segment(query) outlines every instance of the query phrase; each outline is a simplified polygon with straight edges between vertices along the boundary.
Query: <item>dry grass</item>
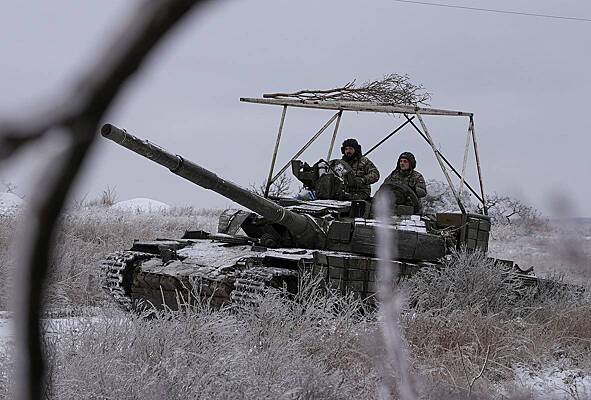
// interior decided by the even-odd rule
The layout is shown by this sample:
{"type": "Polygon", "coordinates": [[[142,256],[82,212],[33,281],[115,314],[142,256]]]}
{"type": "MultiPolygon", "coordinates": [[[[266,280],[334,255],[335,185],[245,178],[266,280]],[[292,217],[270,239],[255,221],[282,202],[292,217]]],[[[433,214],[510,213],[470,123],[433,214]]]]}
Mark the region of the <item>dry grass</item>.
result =
{"type": "MultiPolygon", "coordinates": [[[[83,207],[68,211],[62,218],[61,225],[56,237],[56,245],[48,288],[48,305],[52,307],[70,307],[95,305],[104,298],[97,282],[97,262],[107,254],[114,251],[130,248],[134,240],[152,240],[156,238],[179,238],[188,229],[201,229],[215,232],[217,228],[217,217],[221,211],[208,209],[174,208],[165,212],[144,214],[119,211],[101,207],[83,207]]],[[[0,309],[6,309],[10,285],[10,277],[14,264],[10,249],[10,243],[17,247],[15,231],[20,216],[8,216],[0,218],[0,272],[2,276],[0,283],[0,309]]]]}
{"type": "MultiPolygon", "coordinates": [[[[377,398],[376,388],[384,375],[384,345],[379,329],[381,322],[373,310],[361,312],[358,300],[321,292],[311,281],[294,300],[271,292],[263,298],[259,307],[240,311],[226,309],[215,311],[203,306],[187,308],[182,312],[159,312],[149,319],[106,308],[99,313],[86,311],[81,318],[53,321],[45,337],[51,374],[50,397],[62,399],[77,398],[243,398],[304,399],[377,398]]],[[[535,296],[506,278],[481,255],[458,253],[440,269],[425,270],[404,284],[412,307],[404,312],[400,322],[408,349],[413,381],[422,398],[483,398],[537,398],[523,383],[515,381],[516,367],[535,372],[552,367],[572,371],[575,377],[564,385],[564,398],[584,398],[584,391],[578,389],[576,376],[589,376],[591,369],[591,290],[574,297],[569,292],[548,290],[535,296]]],[[[65,215],[58,235],[53,277],[49,287],[49,301],[53,307],[84,307],[104,302],[94,278],[97,260],[112,251],[129,247],[134,239],[152,239],[158,237],[178,237],[187,229],[216,230],[217,211],[180,209],[158,214],[137,214],[80,208],[65,215]]],[[[13,266],[9,246],[18,217],[0,219],[0,297],[4,306],[10,285],[9,272],[13,266]]],[[[9,348],[0,352],[0,399],[10,396],[12,355],[9,348]]],[[[534,237],[513,232],[499,239],[503,231],[496,230],[496,243],[521,241],[536,242],[534,237]]],[[[587,232],[574,232],[582,238],[587,232]]],[[[560,235],[574,234],[567,230],[560,235]]]]}
{"type": "Polygon", "coordinates": [[[413,365],[433,385],[462,397],[471,390],[490,397],[514,378],[516,365],[534,371],[562,363],[588,374],[591,370],[591,359],[588,355],[591,349],[591,290],[581,293],[554,287],[545,287],[535,290],[520,286],[518,282],[507,278],[480,254],[457,253],[441,270],[422,270],[408,281],[409,302],[415,306],[402,321],[411,351],[413,365]]]}
{"type": "MultiPolygon", "coordinates": [[[[115,398],[120,399],[279,399],[314,398],[331,399],[372,398],[376,377],[370,361],[356,351],[360,340],[371,325],[359,311],[359,301],[319,293],[317,285],[308,285],[294,300],[271,292],[262,298],[259,306],[239,310],[233,309],[211,310],[207,306],[187,307],[180,312],[166,311],[153,313],[151,318],[121,313],[116,310],[106,310],[101,314],[63,321],[58,334],[46,334],[46,340],[51,377],[49,397],[63,399],[115,398]]],[[[4,366],[12,361],[3,359],[4,366]]]]}

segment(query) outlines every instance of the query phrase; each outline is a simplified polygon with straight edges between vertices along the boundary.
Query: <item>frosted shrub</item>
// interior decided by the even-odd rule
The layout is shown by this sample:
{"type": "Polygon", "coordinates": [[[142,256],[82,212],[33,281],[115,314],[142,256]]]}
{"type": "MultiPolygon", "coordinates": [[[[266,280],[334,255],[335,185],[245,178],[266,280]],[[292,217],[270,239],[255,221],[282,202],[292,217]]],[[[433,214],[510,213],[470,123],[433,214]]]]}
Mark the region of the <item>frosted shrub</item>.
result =
{"type": "Polygon", "coordinates": [[[439,267],[424,268],[410,278],[405,285],[408,292],[410,306],[419,311],[428,311],[432,313],[449,314],[456,311],[477,309],[484,313],[504,311],[510,311],[531,297],[531,290],[523,285],[520,281],[505,273],[481,252],[457,251],[439,267]]]}

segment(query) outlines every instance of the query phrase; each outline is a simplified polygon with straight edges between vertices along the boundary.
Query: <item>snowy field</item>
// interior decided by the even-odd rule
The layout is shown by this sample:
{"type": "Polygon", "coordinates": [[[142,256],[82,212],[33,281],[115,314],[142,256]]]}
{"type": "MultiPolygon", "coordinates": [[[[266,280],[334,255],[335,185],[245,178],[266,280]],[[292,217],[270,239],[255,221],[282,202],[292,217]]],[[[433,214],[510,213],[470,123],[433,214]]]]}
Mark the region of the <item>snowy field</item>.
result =
{"type": "MultiPolygon", "coordinates": [[[[379,322],[372,313],[359,314],[353,299],[307,297],[305,306],[270,296],[259,309],[243,314],[201,308],[185,313],[161,314],[149,320],[122,313],[109,303],[97,286],[96,262],[108,252],[129,248],[134,239],[181,236],[185,229],[216,230],[218,211],[170,207],[143,198],[108,208],[82,207],[67,212],[58,236],[56,255],[48,291],[48,310],[74,310],[75,317],[45,319],[44,324],[52,382],[52,398],[288,398],[375,398],[383,367],[379,322]]],[[[521,307],[491,306],[486,298],[471,304],[467,299],[472,292],[485,289],[493,281],[474,282],[467,286],[472,269],[481,274],[486,268],[458,261],[455,283],[447,280],[417,289],[441,297],[436,289],[451,285],[438,302],[449,305],[450,311],[415,311],[406,314],[401,322],[408,347],[411,372],[421,398],[466,398],[469,390],[479,398],[560,399],[591,399],[591,300],[580,301],[567,298],[549,298],[539,307],[521,307]]],[[[512,227],[494,228],[490,255],[518,261],[522,266],[534,265],[540,275],[564,273],[569,280],[588,281],[591,255],[591,221],[555,221],[551,225],[532,232],[512,227]]],[[[7,310],[13,262],[10,243],[19,217],[17,199],[5,196],[0,215],[0,309],[7,310]]],[[[1,311],[0,320],[0,395],[9,397],[12,335],[12,318],[9,312],[1,311]]]]}
{"type": "Polygon", "coordinates": [[[524,267],[534,266],[536,273],[543,275],[561,273],[573,279],[591,279],[591,219],[587,218],[565,220],[550,220],[547,229],[542,228],[533,231],[517,232],[510,226],[498,227],[493,232],[493,237],[490,243],[489,252],[492,257],[514,260],[524,267]]]}

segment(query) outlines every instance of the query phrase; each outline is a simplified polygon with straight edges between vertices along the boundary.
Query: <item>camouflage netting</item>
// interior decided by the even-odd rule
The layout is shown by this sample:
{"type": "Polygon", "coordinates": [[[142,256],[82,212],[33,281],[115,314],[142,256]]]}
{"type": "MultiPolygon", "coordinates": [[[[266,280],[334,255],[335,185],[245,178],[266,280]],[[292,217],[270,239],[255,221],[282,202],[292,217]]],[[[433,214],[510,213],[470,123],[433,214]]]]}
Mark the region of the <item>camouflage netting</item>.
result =
{"type": "Polygon", "coordinates": [[[384,103],[400,105],[427,105],[431,97],[430,93],[426,92],[422,84],[416,85],[411,82],[408,75],[390,74],[379,80],[366,82],[357,87],[354,80],[341,87],[321,90],[322,89],[303,90],[291,93],[268,93],[263,95],[264,98],[306,100],[337,101],[352,101],[365,102],[384,103]]]}

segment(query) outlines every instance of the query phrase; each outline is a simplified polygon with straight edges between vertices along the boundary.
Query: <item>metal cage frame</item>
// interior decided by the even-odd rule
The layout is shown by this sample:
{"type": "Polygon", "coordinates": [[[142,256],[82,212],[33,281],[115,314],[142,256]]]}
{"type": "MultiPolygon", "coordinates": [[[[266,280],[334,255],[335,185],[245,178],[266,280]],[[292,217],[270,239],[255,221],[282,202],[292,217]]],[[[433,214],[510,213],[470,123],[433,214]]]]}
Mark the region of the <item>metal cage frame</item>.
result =
{"type": "Polygon", "coordinates": [[[470,112],[440,109],[407,105],[400,105],[383,103],[343,101],[307,100],[256,98],[240,98],[240,101],[250,103],[282,106],[282,112],[266,184],[264,196],[268,197],[270,186],[278,178],[289,168],[291,161],[296,159],[329,128],[330,124],[335,123],[327,155],[327,161],[331,157],[343,113],[344,111],[400,114],[405,117],[405,121],[368,150],[365,155],[369,154],[409,124],[428,143],[436,158],[462,213],[466,213],[465,207],[461,200],[461,196],[464,186],[474,195],[479,202],[484,214],[488,214],[484,191],[482,174],[474,123],[474,114],[470,112]],[[274,174],[276,161],[288,107],[308,108],[313,109],[332,110],[336,112],[295,154],[291,159],[274,174]],[[462,169],[460,173],[435,145],[423,118],[422,115],[461,117],[468,118],[468,124],[462,169]],[[466,169],[471,142],[473,147],[479,183],[480,195],[466,180],[466,169]],[[454,186],[448,168],[453,172],[460,181],[457,190],[454,186]],[[415,123],[415,119],[419,121],[420,127],[415,123]]]}

